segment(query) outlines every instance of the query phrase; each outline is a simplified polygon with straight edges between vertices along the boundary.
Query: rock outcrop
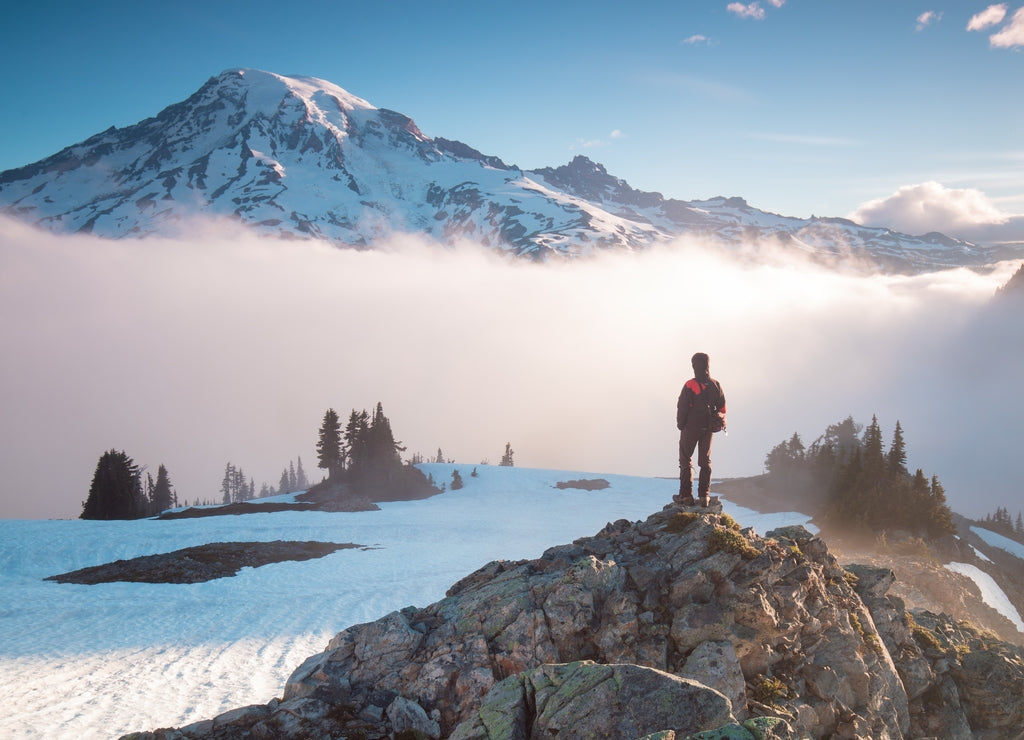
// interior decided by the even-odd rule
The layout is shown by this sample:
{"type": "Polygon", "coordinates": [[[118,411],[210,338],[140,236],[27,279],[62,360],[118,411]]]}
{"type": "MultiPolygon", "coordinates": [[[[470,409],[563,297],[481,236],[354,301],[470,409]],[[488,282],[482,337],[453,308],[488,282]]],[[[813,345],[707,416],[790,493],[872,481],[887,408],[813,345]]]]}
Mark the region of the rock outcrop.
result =
{"type": "Polygon", "coordinates": [[[877,568],[843,569],[821,539],[796,526],[760,535],[740,528],[714,504],[710,510],[665,509],[642,522],[615,521],[594,536],[548,550],[537,560],[491,563],[452,586],[444,600],[423,608],[409,607],[371,623],[349,627],[292,673],[281,698],[178,729],[141,733],[130,737],[163,740],[282,737],[515,739],[542,738],[797,738],[1012,737],[1024,721],[1024,659],[1021,649],[927,613],[910,616],[898,598],[887,596],[893,573],[877,568]]]}

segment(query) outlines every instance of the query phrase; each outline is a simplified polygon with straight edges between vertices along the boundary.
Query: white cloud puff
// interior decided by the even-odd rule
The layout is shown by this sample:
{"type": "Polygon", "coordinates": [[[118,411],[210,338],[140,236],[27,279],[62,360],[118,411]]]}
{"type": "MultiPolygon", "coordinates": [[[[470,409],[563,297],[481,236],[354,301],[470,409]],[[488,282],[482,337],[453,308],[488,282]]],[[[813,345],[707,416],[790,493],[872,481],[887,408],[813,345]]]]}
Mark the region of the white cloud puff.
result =
{"type": "Polygon", "coordinates": [[[758,2],[746,4],[738,2],[732,2],[727,5],[727,11],[728,11],[742,18],[751,18],[759,20],[763,20],[765,16],[765,12],[758,2]]]}
{"type": "Polygon", "coordinates": [[[942,13],[929,10],[921,14],[917,18],[917,23],[916,30],[921,31],[925,28],[940,21],[942,17],[942,13]]]}
{"type": "Polygon", "coordinates": [[[1012,17],[1009,23],[998,32],[990,37],[990,45],[999,48],[1008,48],[1024,46],[1024,7],[1017,10],[1012,17]]]}
{"type": "Polygon", "coordinates": [[[991,5],[984,10],[971,17],[967,25],[966,30],[971,31],[979,31],[1001,23],[1005,17],[1007,12],[1007,5],[1004,3],[991,5]]]}
{"type": "Polygon", "coordinates": [[[1009,231],[1021,232],[1021,219],[1012,217],[1000,210],[986,194],[976,189],[950,189],[935,181],[900,187],[893,195],[863,203],[849,218],[864,225],[883,227],[910,234],[922,234],[936,231],[972,241],[987,239],[991,240],[997,231],[993,227],[1005,227],[1001,236],[1005,239],[1019,239],[1024,237],[1021,233],[1013,234],[1009,231]]]}

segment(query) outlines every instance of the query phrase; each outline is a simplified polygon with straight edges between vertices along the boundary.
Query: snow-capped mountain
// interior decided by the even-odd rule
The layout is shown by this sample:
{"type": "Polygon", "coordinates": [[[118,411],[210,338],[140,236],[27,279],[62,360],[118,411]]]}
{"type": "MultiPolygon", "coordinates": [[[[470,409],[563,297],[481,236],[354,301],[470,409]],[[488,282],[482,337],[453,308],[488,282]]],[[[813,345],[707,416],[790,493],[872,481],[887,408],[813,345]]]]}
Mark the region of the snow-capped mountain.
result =
{"type": "Polygon", "coordinates": [[[553,254],[576,256],[604,249],[640,249],[683,234],[700,235],[729,247],[767,238],[816,255],[857,256],[890,271],[915,271],[991,262],[998,257],[993,250],[935,234],[914,237],[839,219],[795,219],[759,211],[738,197],[686,202],[635,189],[583,156],[562,167],[525,171],[459,142],[425,136],[408,116],[374,106],[327,81],[235,68],[210,79],[192,96],[133,126],[112,128],[34,164],[0,173],[0,211],[59,232],[89,232],[110,238],[173,233],[194,214],[235,218],[263,233],[326,239],[343,246],[368,246],[385,233],[420,232],[447,244],[462,237],[517,255],[541,258],[553,254]]]}

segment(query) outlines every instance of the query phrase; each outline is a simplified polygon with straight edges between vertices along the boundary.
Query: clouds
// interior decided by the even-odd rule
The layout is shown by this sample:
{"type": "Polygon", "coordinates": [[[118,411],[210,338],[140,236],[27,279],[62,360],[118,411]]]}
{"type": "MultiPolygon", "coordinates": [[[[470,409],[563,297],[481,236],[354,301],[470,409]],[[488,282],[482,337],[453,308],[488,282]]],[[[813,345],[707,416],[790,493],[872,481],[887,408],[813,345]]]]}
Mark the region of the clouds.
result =
{"type": "Polygon", "coordinates": [[[983,11],[971,17],[967,25],[966,30],[971,31],[980,31],[1002,22],[1006,15],[1007,11],[1007,5],[1003,3],[990,6],[983,11]]]}
{"type": "Polygon", "coordinates": [[[588,149],[601,148],[609,146],[617,140],[629,138],[621,129],[614,129],[608,134],[607,138],[587,139],[580,138],[570,146],[570,151],[581,149],[588,149]]]}
{"type": "MultiPolygon", "coordinates": [[[[865,422],[875,412],[888,430],[899,417],[910,439],[912,463],[940,475],[954,504],[966,500],[959,454],[991,440],[969,438],[935,420],[937,394],[948,395],[951,342],[1011,270],[981,276],[962,270],[921,277],[866,278],[843,274],[778,256],[768,245],[752,245],[742,262],[692,240],[638,254],[611,254],[594,260],[538,265],[501,259],[471,244],[449,250],[406,236],[372,251],[340,250],[315,242],[262,239],[225,227],[196,229],[190,238],[106,241],[88,237],[58,237],[0,220],[0,480],[0,516],[77,517],[99,454],[115,446],[152,469],[164,463],[181,499],[214,498],[227,461],[273,485],[289,460],[301,455],[307,472],[315,473],[315,435],[325,409],[370,408],[380,400],[409,454],[442,450],[462,463],[495,462],[510,441],[519,465],[595,472],[676,475],[674,404],[694,351],[708,351],[730,398],[730,436],[716,446],[716,471],[734,476],[759,473],[766,450],[795,431],[811,437],[850,414],[865,422]]],[[[1024,401],[1012,395],[999,403],[1007,418],[989,433],[1019,440],[1024,401]]],[[[1003,335],[995,355],[1014,374],[1024,359],[1008,358],[1003,335]]],[[[992,502],[1000,476],[1014,475],[994,461],[992,502]]],[[[988,404],[966,404],[987,415],[988,404]]]]}
{"type": "MultiPolygon", "coordinates": [[[[1002,29],[990,36],[990,46],[997,48],[1012,48],[1024,45],[1024,6],[1015,11],[1010,20],[1002,29]]],[[[992,29],[1002,23],[1008,14],[1008,7],[1006,2],[989,6],[984,10],[971,17],[966,26],[967,31],[984,31],[992,29]]]]}
{"type": "Polygon", "coordinates": [[[915,235],[937,231],[966,240],[986,243],[1002,241],[1024,241],[1024,218],[1005,213],[982,191],[975,189],[950,189],[935,181],[901,187],[891,195],[863,203],[849,218],[864,225],[884,227],[915,235]]]}
{"type": "Polygon", "coordinates": [[[932,25],[941,21],[943,13],[929,10],[922,13],[917,17],[915,30],[919,32],[932,25]]]}
{"type": "MultiPolygon", "coordinates": [[[[754,2],[747,4],[739,2],[731,2],[726,7],[727,11],[741,18],[747,18],[757,20],[764,20],[766,13],[760,2],[754,2]]],[[[767,4],[775,8],[781,8],[784,4],[786,0],[767,0],[767,4]]]]}

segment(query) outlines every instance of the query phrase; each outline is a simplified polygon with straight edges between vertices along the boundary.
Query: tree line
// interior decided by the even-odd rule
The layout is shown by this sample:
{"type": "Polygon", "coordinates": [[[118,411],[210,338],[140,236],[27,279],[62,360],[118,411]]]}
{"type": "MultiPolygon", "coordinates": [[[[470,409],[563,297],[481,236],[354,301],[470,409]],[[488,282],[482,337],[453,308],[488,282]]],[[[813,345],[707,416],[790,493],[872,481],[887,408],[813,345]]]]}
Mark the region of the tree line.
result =
{"type": "Polygon", "coordinates": [[[983,519],[975,520],[977,524],[985,528],[1020,542],[1024,543],[1024,514],[1019,510],[1016,517],[1012,518],[1007,507],[997,507],[996,511],[987,515],[983,519]]]}
{"type": "Polygon", "coordinates": [[[325,413],[319,430],[316,445],[318,467],[327,471],[327,478],[321,485],[329,487],[347,486],[349,490],[374,500],[384,500],[419,495],[436,490],[412,462],[404,463],[400,454],[406,449],[395,439],[390,420],[384,413],[382,405],[379,401],[373,412],[352,410],[343,429],[338,413],[331,407],[325,413]]]}
{"type": "MultiPolygon", "coordinates": [[[[373,412],[352,410],[343,429],[334,408],[326,410],[318,433],[316,445],[318,467],[327,470],[326,485],[344,484],[372,500],[387,500],[391,498],[424,495],[438,489],[414,466],[424,460],[417,454],[408,462],[403,462],[401,456],[405,449],[395,438],[389,421],[379,401],[373,412]]],[[[167,470],[161,463],[155,480],[125,452],[112,449],[102,454],[98,462],[80,519],[134,519],[154,516],[179,505],[177,494],[170,482],[167,470]]],[[[240,466],[227,462],[220,486],[220,504],[225,505],[250,500],[257,497],[254,480],[240,466]]],[[[284,468],[277,489],[263,483],[259,493],[259,498],[313,488],[299,456],[297,463],[291,462],[284,468]]],[[[507,442],[500,465],[514,466],[512,446],[507,442]]],[[[192,503],[213,505],[213,501],[197,499],[192,503]]],[[[436,462],[444,462],[443,453],[439,447],[436,462]]]]}
{"type": "Polygon", "coordinates": [[[907,450],[901,423],[897,420],[891,443],[886,451],[877,416],[873,416],[870,424],[865,429],[850,417],[829,427],[807,448],[796,432],[789,440],[777,444],[766,456],[765,465],[769,485],[793,487],[799,495],[823,494],[822,515],[824,523],[844,528],[853,528],[865,531],[903,530],[929,538],[936,538],[956,532],[951,511],[947,504],[944,489],[936,476],[927,477],[919,467],[912,475],[907,468],[907,450]]]}
{"type": "Polygon", "coordinates": [[[177,496],[172,487],[168,472],[163,464],[159,465],[155,481],[149,472],[143,479],[144,468],[140,468],[123,450],[111,449],[100,456],[91,483],[88,497],[83,504],[82,519],[112,520],[117,519],[134,519],[152,516],[177,505],[177,496]]]}

